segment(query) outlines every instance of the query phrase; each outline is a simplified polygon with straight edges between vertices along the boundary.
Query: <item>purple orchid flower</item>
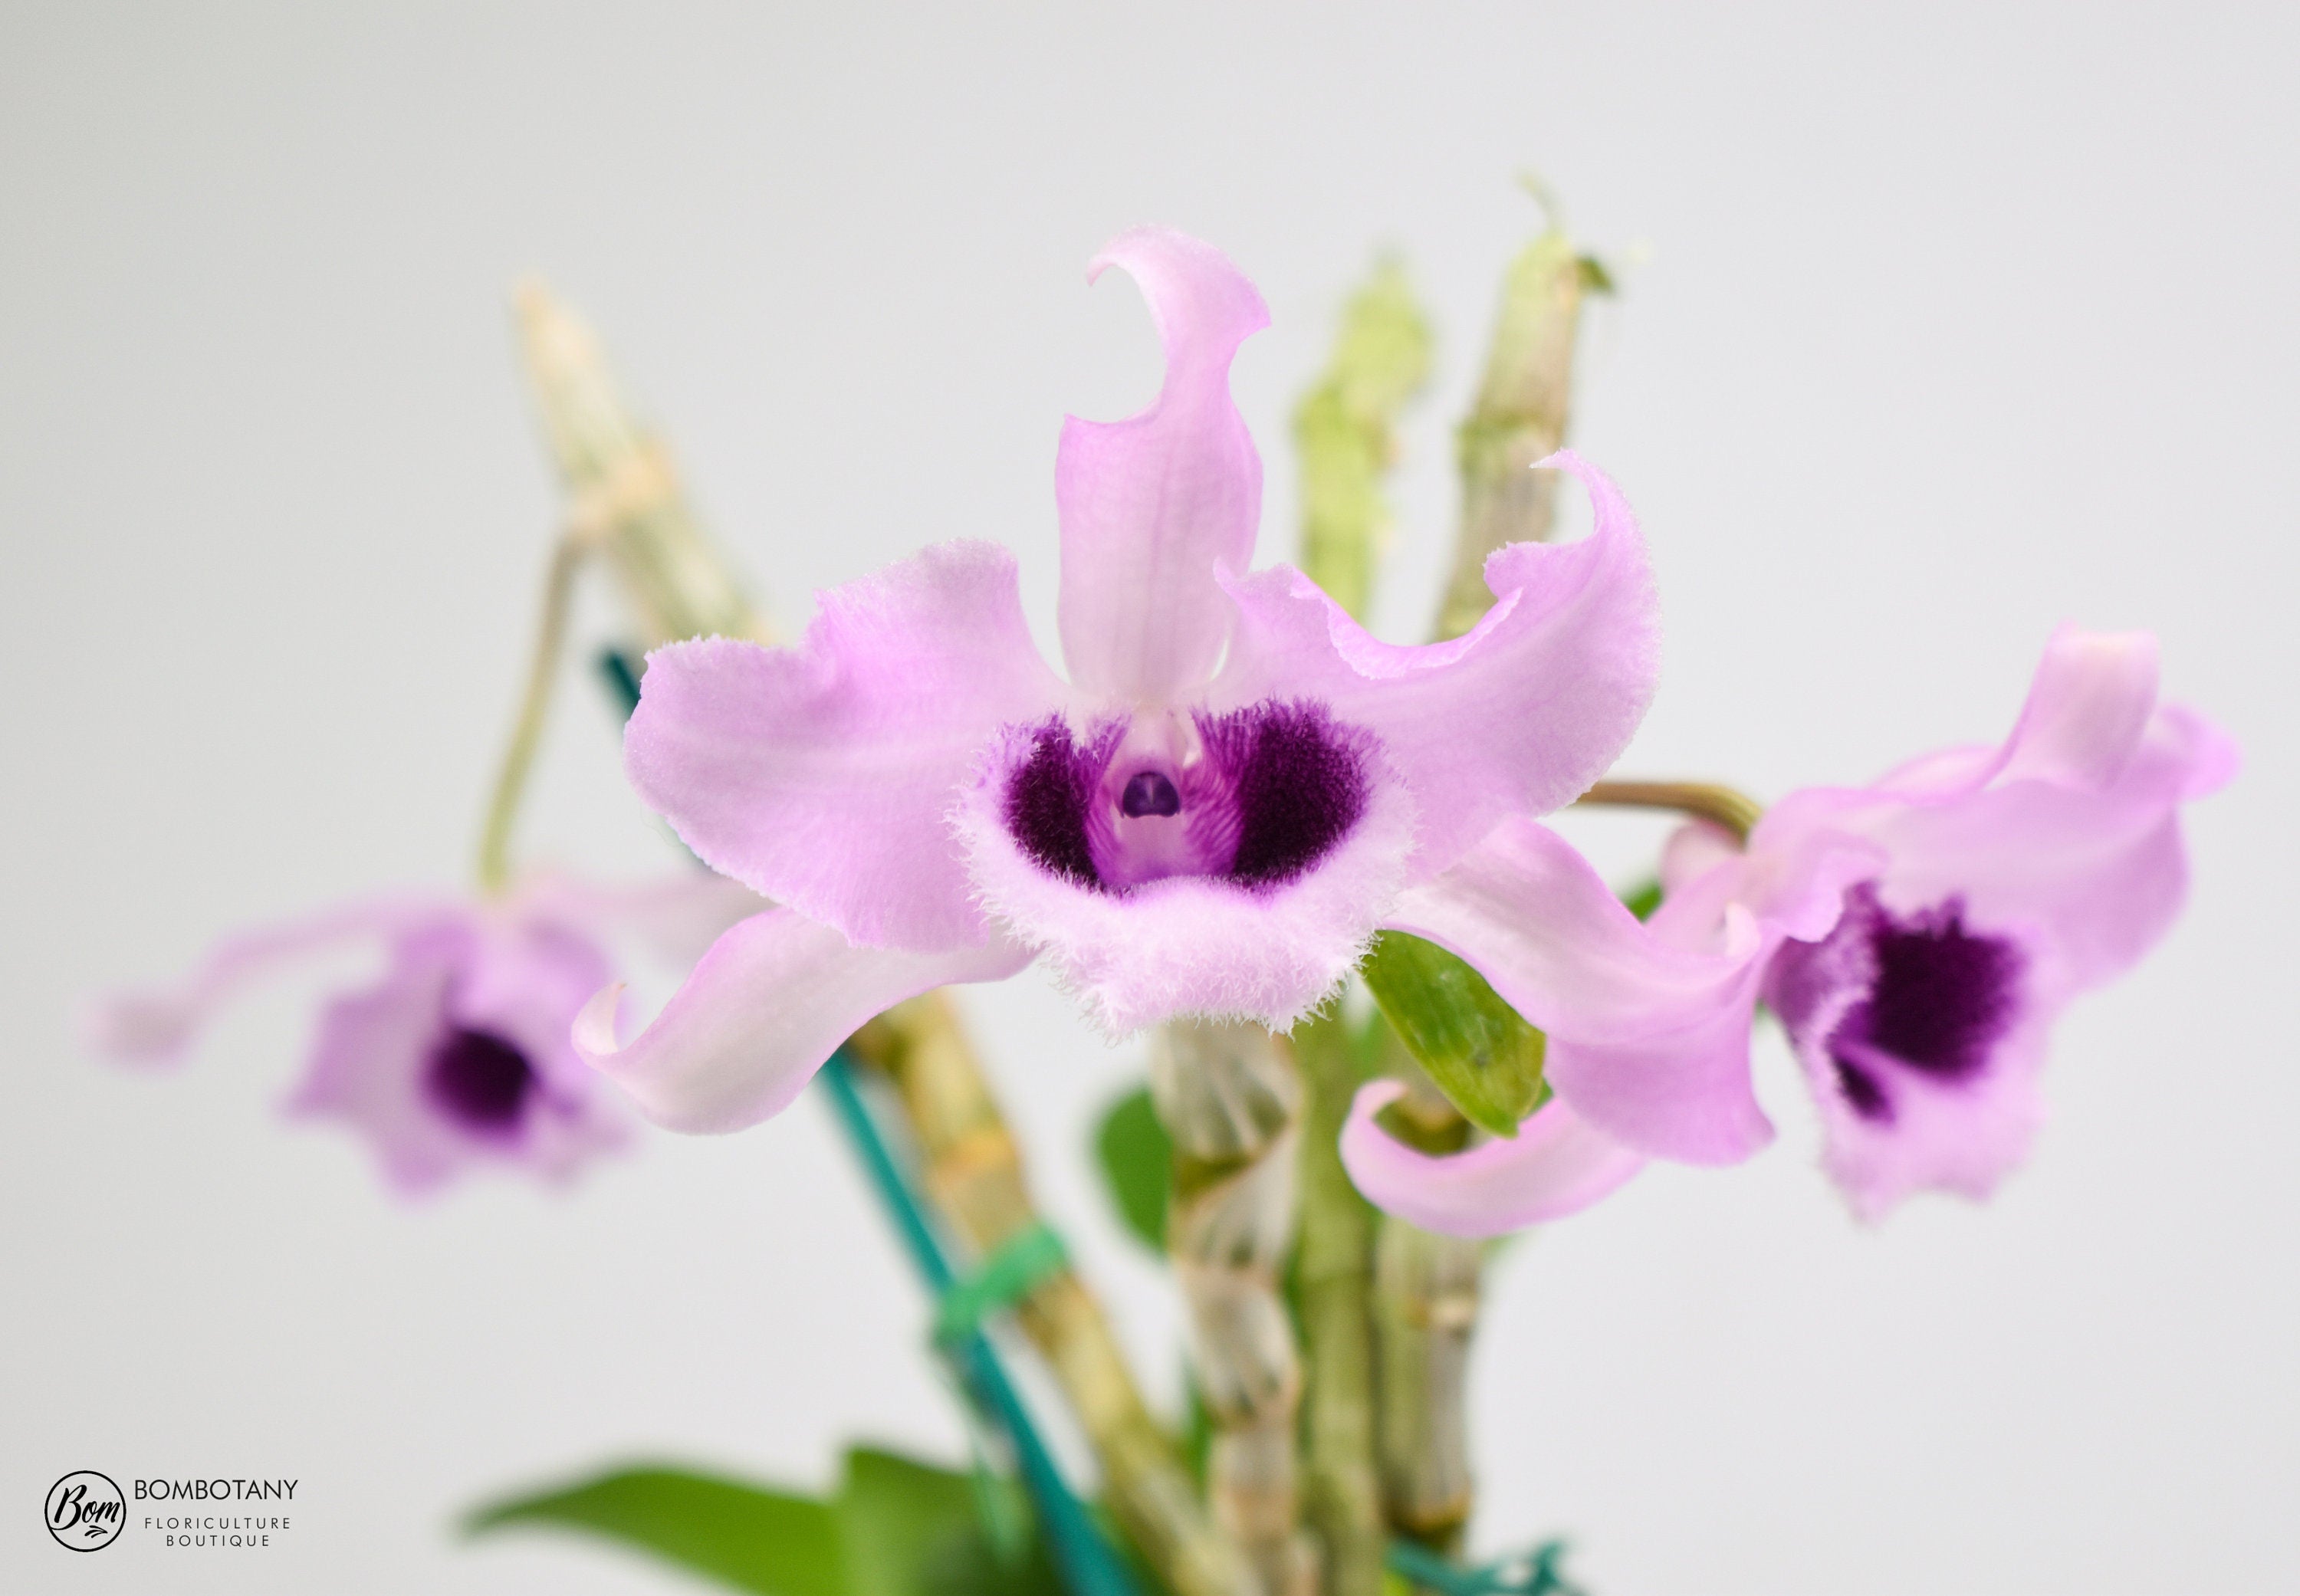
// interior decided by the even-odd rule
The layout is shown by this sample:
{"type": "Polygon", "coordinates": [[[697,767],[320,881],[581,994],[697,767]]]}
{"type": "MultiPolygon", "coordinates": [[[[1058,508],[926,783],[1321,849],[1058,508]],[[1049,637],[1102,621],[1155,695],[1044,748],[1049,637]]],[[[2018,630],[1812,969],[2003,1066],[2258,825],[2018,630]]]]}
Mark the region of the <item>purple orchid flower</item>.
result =
{"type": "MultiPolygon", "coordinates": [[[[2072,997],[2125,971],[2165,932],[2181,904],[2188,876],[2179,808],[2229,780],[2238,757],[2228,737],[2189,710],[2158,702],[2155,640],[2062,629],[2049,644],[2015,728],[2001,746],[1955,748],[1913,761],[1869,787],[1799,791],[1767,812],[1741,850],[1721,830],[1698,823],[1671,838],[1661,910],[1640,927],[1565,844],[1535,825],[1506,826],[1453,872],[1483,883],[1482,901],[1458,881],[1426,903],[1406,902],[1401,919],[1477,962],[1499,992],[1551,1033],[1547,1078],[1579,1125],[1644,1153],[1707,1164],[1746,1158],[1772,1137],[1749,1082],[1748,1029],[1760,998],[1780,1017],[1822,1109],[1826,1167],[1861,1215],[1874,1218],[1921,1188],[1985,1197],[2025,1153],[2041,1114],[2036,1083],[2052,1023],[2072,997]],[[1552,901],[1545,925],[1513,916],[1536,894],[1552,901]],[[1577,927],[1570,943],[1552,938],[1559,925],[1577,927]]],[[[1553,1218],[1581,1195],[1546,1136],[1473,1149],[1474,1170],[1420,1169],[1393,1142],[1362,1146],[1352,1168],[1378,1203],[1455,1204],[1452,1228],[1479,1234],[1512,1227],[1511,1208],[1482,1189],[1542,1193],[1553,1218]]]]}
{"type": "Polygon", "coordinates": [[[1952,749],[1908,764],[1870,788],[1804,791],[1778,805],[1753,838],[1753,848],[1788,848],[1822,834],[1858,837],[1883,852],[1883,868],[1846,895],[1844,915],[1825,939],[1788,943],[1768,968],[1763,999],[1781,1018],[1822,1110],[1825,1166],[1861,1214],[1876,1218],[1917,1189],[1941,1189],[1984,1198],[2024,1156],[2042,1114],[2037,1085],[2052,1024],[2072,997],[2127,971],[2169,928],[2185,897],[2188,872],[2179,807],[2225,786],[2238,768],[2234,743],[2193,711],[2159,703],[2157,642],[2148,634],[2100,635],[2063,628],[2047,648],[2021,719],[2002,747],[1952,749]]]}
{"type": "Polygon", "coordinates": [[[341,1120],[370,1143],[388,1184],[405,1196],[427,1194],[460,1175],[488,1165],[525,1170],[556,1182],[629,1141],[629,1119],[567,1040],[575,1014],[614,970],[602,939],[612,931],[633,932],[669,957],[692,960],[728,923],[757,909],[754,896],[718,878],[683,876],[674,883],[636,890],[602,891],[554,877],[533,880],[501,901],[430,897],[371,902],[225,939],[180,987],[116,996],[98,1005],[88,1027],[96,1050],[129,1064],[178,1063],[221,1005],[289,961],[354,943],[381,943],[388,960],[379,980],[330,999],[319,1019],[301,1081],[283,1105],[292,1117],[341,1120]]]}
{"type": "Polygon", "coordinates": [[[1246,576],[1260,510],[1261,463],[1228,388],[1233,353],[1268,317],[1253,286],[1212,246],[1169,230],[1138,229],[1113,240],[1088,272],[1119,265],[1140,285],[1165,347],[1165,382],[1150,409],[1117,424],[1069,420],[1058,447],[1056,488],[1062,562],[1057,620],[1068,680],[1050,670],[1030,643],[1011,554],[989,543],[949,543],[820,597],[820,614],[795,649],[711,638],[654,653],[625,745],[633,786],[705,861],[781,905],[729,931],[650,1027],[619,1051],[612,993],[585,1013],[577,1043],[660,1123],[687,1130],[732,1130],[780,1110],[845,1035],[885,1007],[936,985],[1003,978],[1042,958],[1112,1035],[1179,1015],[1249,1017],[1283,1030],[1335,990],[1404,892],[1430,883],[1507,813],[1543,813],[1577,797],[1627,743],[1651,694],[1655,656],[1651,578],[1635,521],[1613,485],[1571,453],[1553,458],[1593,495],[1596,531],[1577,544],[1506,547],[1486,568],[1498,602],[1475,631],[1442,645],[1402,648],[1375,641],[1299,571],[1281,567],[1246,576]]]}

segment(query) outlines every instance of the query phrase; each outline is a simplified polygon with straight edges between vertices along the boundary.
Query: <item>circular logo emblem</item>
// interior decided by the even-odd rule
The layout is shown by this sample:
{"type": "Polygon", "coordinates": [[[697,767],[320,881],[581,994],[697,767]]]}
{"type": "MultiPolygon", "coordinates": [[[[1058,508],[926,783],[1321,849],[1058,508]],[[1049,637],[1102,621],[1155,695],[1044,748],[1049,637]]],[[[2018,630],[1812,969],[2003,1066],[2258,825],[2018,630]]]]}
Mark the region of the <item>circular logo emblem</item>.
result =
{"type": "Polygon", "coordinates": [[[54,1540],[73,1550],[91,1551],[107,1545],[119,1535],[125,1521],[125,1500],[119,1487],[107,1476],[96,1471],[76,1471],[59,1479],[46,1496],[45,1522],[54,1540]]]}

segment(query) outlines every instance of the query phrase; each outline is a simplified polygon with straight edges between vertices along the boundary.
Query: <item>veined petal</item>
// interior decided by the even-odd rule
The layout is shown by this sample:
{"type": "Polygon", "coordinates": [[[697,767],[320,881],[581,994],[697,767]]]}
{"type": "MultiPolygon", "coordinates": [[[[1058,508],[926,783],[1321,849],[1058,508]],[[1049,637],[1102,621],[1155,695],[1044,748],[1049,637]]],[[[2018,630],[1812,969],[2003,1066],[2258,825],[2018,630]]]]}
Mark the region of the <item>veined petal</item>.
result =
{"type": "Polygon", "coordinates": [[[1214,579],[1217,565],[1242,570],[1250,561],[1261,509],[1262,470],[1257,452],[1229,392],[1229,369],[1238,345],[1269,320],[1255,288],[1223,254],[1203,242],[1170,229],[1145,228],[1121,234],[1090,264],[1089,281],[1114,264],[1133,277],[1147,300],[1166,357],[1161,395],[1146,411],[1115,424],[1068,419],[1058,448],[1056,493],[1062,546],[1058,626],[1071,679],[1086,692],[1122,703],[1169,702],[1204,682],[1220,659],[1231,616],[1214,579]]]}
{"type": "Polygon", "coordinates": [[[1478,842],[1504,814],[1542,814],[1569,802],[1602,775],[1626,744],[1648,704],[1657,672],[1656,611],[1645,545],[1629,509],[1611,480],[1567,450],[1541,463],[1570,471],[1589,489],[1596,512],[1594,533],[1570,544],[1513,544],[1495,553],[1485,569],[1497,603],[1472,631],[1448,643],[1407,647],[1377,641],[1301,573],[1285,566],[1225,583],[1239,611],[1229,661],[1213,690],[1218,707],[1276,697],[1320,701],[1339,719],[1373,731],[1407,780],[1422,821],[1414,860],[1417,877],[1435,875],[1478,842]]]}
{"type": "Polygon", "coordinates": [[[675,644],[652,653],[626,738],[626,772],[642,797],[712,867],[862,944],[929,952],[980,944],[987,932],[943,819],[976,753],[1000,724],[1038,718],[1063,699],[1062,686],[1035,653],[1023,617],[1012,556],[995,544],[955,543],[937,546],[871,577],[820,594],[819,614],[796,648],[773,649],[721,638],[675,644]]]}
{"type": "Polygon", "coordinates": [[[616,1017],[622,988],[612,985],[595,996],[576,1019],[572,1037],[579,1054],[621,1085],[647,1118],[667,1128],[691,1134],[738,1130],[778,1114],[792,1101],[837,1046],[871,1018],[898,1002],[938,985],[1006,978],[1028,965],[1030,954],[999,937],[952,952],[927,954],[854,946],[835,929],[782,907],[743,919],[721,936],[652,1023],[627,1044],[616,1045],[616,1017]]]}
{"type": "Polygon", "coordinates": [[[1579,1119],[1562,1098],[1554,1098],[1521,1124],[1515,1139],[1489,1141],[1452,1156],[1430,1156],[1399,1143],[1380,1127],[1375,1116],[1405,1091],[1396,1080],[1377,1080],[1359,1089],[1339,1140],[1341,1158],[1354,1185],[1376,1207],[1425,1229],[1458,1236],[1493,1236],[1577,1212],[1612,1192],[1643,1167],[1643,1157],[1579,1119]]]}

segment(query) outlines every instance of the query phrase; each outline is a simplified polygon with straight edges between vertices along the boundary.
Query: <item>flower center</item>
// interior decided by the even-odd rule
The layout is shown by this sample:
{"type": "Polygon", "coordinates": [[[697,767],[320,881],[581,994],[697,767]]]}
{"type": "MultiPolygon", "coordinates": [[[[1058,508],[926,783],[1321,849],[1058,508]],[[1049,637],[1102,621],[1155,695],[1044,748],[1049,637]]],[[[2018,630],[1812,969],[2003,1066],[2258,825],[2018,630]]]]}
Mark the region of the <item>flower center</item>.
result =
{"type": "Polygon", "coordinates": [[[482,1135],[502,1135],[516,1130],[539,1083],[530,1064],[521,1049],[494,1032],[456,1027],[436,1043],[426,1063],[421,1085],[433,1103],[462,1128],[482,1135]]]}
{"type": "Polygon", "coordinates": [[[1104,722],[1079,740],[1058,717],[1033,729],[1029,753],[1008,776],[1004,808],[1008,831],[1023,851],[1050,872],[1092,889],[1120,894],[1171,876],[1220,878],[1253,890],[1281,885],[1312,869],[1340,843],[1364,812],[1370,795],[1365,734],[1335,723],[1321,705],[1267,701],[1222,716],[1147,711],[1124,721],[1104,722]]]}
{"type": "Polygon", "coordinates": [[[1864,998],[1849,1008],[1829,1037],[1828,1051],[1849,1103],[1862,1118],[1887,1123],[1895,1117],[1888,1075],[1895,1067],[1944,1084],[1960,1083],[1980,1073],[2017,1015],[2023,956],[2013,942],[1967,930],[1962,899],[1954,897],[1904,920],[1896,920],[1878,902],[1872,887],[1859,888],[1839,934],[1864,936],[1873,977],[1864,998]]]}

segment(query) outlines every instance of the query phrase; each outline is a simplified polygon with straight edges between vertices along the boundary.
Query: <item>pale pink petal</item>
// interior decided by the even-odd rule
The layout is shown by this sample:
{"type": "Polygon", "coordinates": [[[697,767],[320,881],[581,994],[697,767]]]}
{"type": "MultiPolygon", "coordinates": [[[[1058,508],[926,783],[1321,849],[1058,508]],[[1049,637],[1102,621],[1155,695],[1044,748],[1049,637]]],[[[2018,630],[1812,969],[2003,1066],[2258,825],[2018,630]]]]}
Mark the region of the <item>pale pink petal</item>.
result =
{"type": "Polygon", "coordinates": [[[1695,820],[1677,827],[1665,844],[1658,874],[1664,894],[1676,895],[1719,866],[1741,856],[1741,844],[1731,832],[1708,820],[1695,820]]]}
{"type": "Polygon", "coordinates": [[[626,1044],[615,1040],[621,985],[596,993],[575,1021],[572,1041],[584,1060],[615,1081],[651,1121],[678,1132],[718,1133],[740,1129],[778,1114],[793,1101],[839,1043],[873,1016],[912,996],[943,985],[1004,979],[1028,965],[1030,954],[999,938],[954,952],[929,954],[854,947],[835,929],[779,907],[743,920],[722,935],[650,1025],[626,1044]]]}
{"type": "Polygon", "coordinates": [[[1421,822],[1414,868],[1421,877],[1437,873],[1478,842],[1504,814],[1540,815],[1571,802],[1603,774],[1629,740],[1652,695],[1658,658],[1654,596],[1643,540],[1627,504],[1611,480],[1568,451],[1542,463],[1571,472],[1589,490],[1596,511],[1594,533],[1567,544],[1509,544],[1490,557],[1485,571],[1497,603],[1472,632],[1448,643],[1409,647],[1379,643],[1300,573],[1284,566],[1226,584],[1240,612],[1229,658],[1213,690],[1217,708],[1271,698],[1317,700],[1340,720],[1373,731],[1408,780],[1421,822]]]}
{"type": "Polygon", "coordinates": [[[721,638],[675,644],[652,653],[626,736],[626,769],[637,790],[713,869],[863,944],[928,952],[979,944],[987,932],[943,819],[979,749],[1001,723],[1041,718],[1064,691],[1034,651],[1021,611],[1012,556],[994,544],[960,543],[939,545],[875,575],[819,595],[819,614],[796,648],[775,649],[721,638]]]}
{"type": "Polygon", "coordinates": [[[291,1115],[343,1120],[368,1141],[388,1183],[405,1195],[421,1195],[446,1182],[471,1156],[465,1140],[425,1104],[416,1084],[424,1059],[446,1024],[445,1001],[454,973],[451,959],[438,954],[398,959],[381,984],[329,1002],[321,1018],[304,1078],[284,1106],[291,1115]]]}
{"type": "Polygon", "coordinates": [[[1794,859],[1724,861],[1665,902],[1648,924],[1640,924],[1570,844],[1538,823],[1507,819],[1438,880],[1406,892],[1386,923],[1438,943],[1471,962],[1518,1011],[1548,1035],[1547,1079],[1588,1123],[1646,1153],[1707,1165],[1741,1160],[1768,1143],[1773,1132],[1751,1088],[1747,1050],[1757,993],[1768,957],[1789,925],[1821,935],[1833,921],[1846,883],[1875,868],[1873,852],[1860,844],[1817,843],[1794,859]]]}
{"type": "Polygon", "coordinates": [[[1405,1146],[1381,1128],[1375,1116],[1404,1093],[1401,1082],[1378,1079],[1359,1089],[1340,1138],[1340,1156],[1355,1186],[1375,1206],[1424,1229],[1457,1236],[1494,1236],[1575,1213],[1609,1194],[1644,1167],[1644,1158],[1580,1120],[1562,1099],[1554,1098],[1520,1125],[1515,1138],[1490,1140],[1454,1155],[1433,1156],[1405,1146]]]}
{"type": "Polygon", "coordinates": [[[515,899],[524,911],[583,929],[596,937],[629,937],[649,955],[679,968],[690,968],[729,927],[770,906],[759,894],[728,877],[688,868],[636,883],[600,884],[557,872],[538,872],[521,882],[515,899]]]}
{"type": "Polygon", "coordinates": [[[238,933],[220,940],[189,977],[178,985],[114,993],[96,1001],[84,1018],[81,1029],[90,1049],[125,1064],[162,1065],[178,1062],[217,1010],[255,982],[297,960],[351,943],[389,937],[456,908],[452,902],[431,896],[361,902],[294,920],[238,933]]]}
{"type": "Polygon", "coordinates": [[[1252,1018],[1281,1031],[1321,1003],[1357,963],[1404,879],[1414,818],[1402,783],[1386,763],[1371,769],[1365,808],[1347,834],[1312,868],[1284,882],[1251,885],[1212,875],[1174,875],[1116,890],[1053,873],[1018,842],[1006,820],[1006,795],[1012,771],[1032,744],[1030,728],[1016,728],[989,750],[953,819],[986,909],[1013,937],[1040,951],[1058,981],[1076,995],[1096,1023],[1114,1037],[1177,1015],[1252,1018]]]}
{"type": "Polygon", "coordinates": [[[467,1170],[488,1167],[523,1169],[558,1181],[629,1140],[623,1115],[571,1052],[566,1028],[584,997],[606,974],[605,961],[594,944],[568,929],[488,908],[450,910],[396,938],[387,976],[376,985],[331,1002],[322,1015],[303,1078],[285,1106],[292,1115],[340,1120],[369,1143],[390,1184],[407,1195],[425,1194],[467,1170]],[[438,1052],[458,1032],[479,1032],[513,1049],[529,1074],[501,1118],[475,1123],[438,1095],[430,1074],[438,1052]]]}
{"type": "Polygon", "coordinates": [[[1529,1020],[1552,1035],[1588,1041],[1630,1041],[1697,1022],[1738,985],[1759,936],[1746,915],[1717,951],[1696,951],[1665,944],[1626,909],[1581,856],[1554,833],[1529,819],[1514,819],[1495,828],[1485,842],[1437,881],[1406,891],[1383,923],[1442,944],[1468,960],[1529,1020]]]}
{"type": "Polygon", "coordinates": [[[1957,901],[1975,925],[2022,941],[2057,993],[2096,985],[2128,968],[2167,929],[2185,894],[2186,866],[2177,816],[2179,804],[2219,787],[2235,772],[2237,752],[2224,734],[2185,708],[2155,705],[2155,647],[2146,635],[2099,636],[2062,628],[2046,652],[2015,730],[1996,752],[1958,749],[1911,762],[1874,787],[1800,791],[1774,806],[1752,835],[1753,856],[1780,855],[1824,834],[1863,837],[1888,856],[1876,877],[1884,907],[1902,916],[1957,901]]]}
{"type": "Polygon", "coordinates": [[[1149,305],[1167,362],[1161,395],[1149,409],[1121,422],[1065,421],[1058,450],[1056,493],[1062,542],[1059,631],[1071,681],[1086,692],[1122,703],[1169,702],[1204,683],[1221,657],[1230,611],[1215,582],[1217,566],[1243,570],[1250,561],[1261,509],[1262,462],[1229,391],[1229,367],[1238,345],[1269,320],[1261,295],[1229,261],[1212,246],[1170,229],[1145,228],[1121,234],[1091,263],[1089,279],[1113,264],[1135,278],[1149,305]]]}
{"type": "Polygon", "coordinates": [[[2038,780],[2083,789],[2101,789],[2114,783],[2142,738],[2157,699],[2159,670],[2157,640],[2148,633],[2102,634],[2062,626],[2050,640],[2022,711],[1992,778],[1998,782],[2038,780]]]}
{"type": "Polygon", "coordinates": [[[1767,996],[1780,1014],[1819,1106],[1823,1133],[1822,1165],[1860,1217],[1872,1221],[1919,1190],[1942,1190],[1983,1199],[2024,1159],[2044,1115],[2037,1080],[2059,1003],[2028,985],[2013,1028],[1990,1044],[1985,1068],[1952,1078],[1896,1062],[1838,1034],[1845,1014],[1871,997],[1874,974],[1862,960],[1863,939],[1848,934],[1815,947],[1790,943],[1768,981],[1767,996]],[[1847,1062],[1861,1068],[1862,1100],[1851,1093],[1847,1062]]]}

